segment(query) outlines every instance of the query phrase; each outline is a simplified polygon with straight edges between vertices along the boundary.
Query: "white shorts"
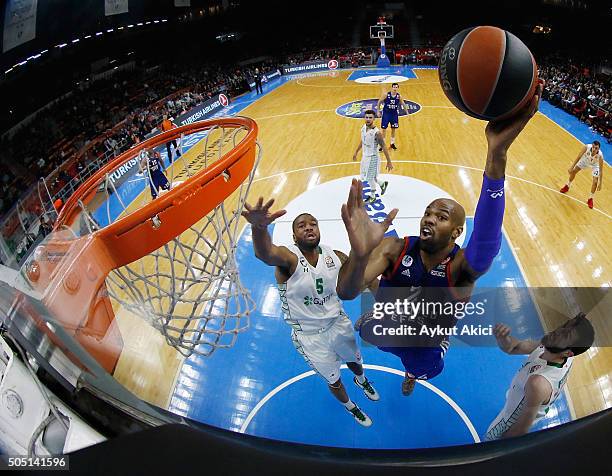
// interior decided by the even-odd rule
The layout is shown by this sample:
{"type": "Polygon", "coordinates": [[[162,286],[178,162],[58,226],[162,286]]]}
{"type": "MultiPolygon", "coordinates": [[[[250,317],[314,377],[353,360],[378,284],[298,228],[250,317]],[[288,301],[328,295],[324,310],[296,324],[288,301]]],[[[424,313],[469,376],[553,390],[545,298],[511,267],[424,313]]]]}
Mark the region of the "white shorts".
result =
{"type": "Polygon", "coordinates": [[[377,154],[376,156],[363,156],[361,160],[361,165],[360,170],[361,180],[368,182],[370,186],[374,186],[373,182],[377,179],[380,163],[380,158],[377,154]]]}
{"type": "Polygon", "coordinates": [[[330,328],[323,332],[315,334],[308,334],[298,331],[292,331],[292,341],[297,350],[304,358],[309,365],[331,385],[340,379],[340,368],[343,362],[351,362],[362,363],[362,357],[356,341],[353,326],[347,316],[341,314],[330,328]]]}
{"type": "Polygon", "coordinates": [[[589,167],[592,168],[592,176],[594,177],[598,177],[600,173],[599,163],[593,164],[589,163],[588,159],[582,158],[581,158],[577,164],[578,169],[584,169],[589,167]]]}

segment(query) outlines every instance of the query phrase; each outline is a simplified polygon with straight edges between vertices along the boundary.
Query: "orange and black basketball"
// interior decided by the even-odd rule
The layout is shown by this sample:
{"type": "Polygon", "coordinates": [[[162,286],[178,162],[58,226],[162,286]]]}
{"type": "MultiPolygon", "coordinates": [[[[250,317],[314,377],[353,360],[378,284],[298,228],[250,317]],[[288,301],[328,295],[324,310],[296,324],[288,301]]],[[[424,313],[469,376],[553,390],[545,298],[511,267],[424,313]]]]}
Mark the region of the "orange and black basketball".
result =
{"type": "Polygon", "coordinates": [[[530,99],[534,93],[538,79],[537,66],[532,54],[526,45],[512,33],[493,26],[480,26],[463,30],[451,38],[445,46],[442,52],[439,65],[439,77],[441,85],[448,99],[459,109],[469,115],[479,119],[488,120],[503,119],[511,116],[522,108],[530,99]]]}

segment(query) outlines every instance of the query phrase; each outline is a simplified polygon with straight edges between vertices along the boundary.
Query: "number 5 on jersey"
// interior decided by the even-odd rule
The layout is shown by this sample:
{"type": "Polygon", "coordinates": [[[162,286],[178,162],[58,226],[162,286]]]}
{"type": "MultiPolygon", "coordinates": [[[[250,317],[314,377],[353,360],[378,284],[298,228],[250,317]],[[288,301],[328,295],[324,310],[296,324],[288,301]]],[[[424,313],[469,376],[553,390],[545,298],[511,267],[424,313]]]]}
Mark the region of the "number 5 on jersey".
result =
{"type": "Polygon", "coordinates": [[[323,284],[323,278],[317,278],[315,281],[316,286],[316,290],[318,294],[323,294],[324,289],[323,284]]]}

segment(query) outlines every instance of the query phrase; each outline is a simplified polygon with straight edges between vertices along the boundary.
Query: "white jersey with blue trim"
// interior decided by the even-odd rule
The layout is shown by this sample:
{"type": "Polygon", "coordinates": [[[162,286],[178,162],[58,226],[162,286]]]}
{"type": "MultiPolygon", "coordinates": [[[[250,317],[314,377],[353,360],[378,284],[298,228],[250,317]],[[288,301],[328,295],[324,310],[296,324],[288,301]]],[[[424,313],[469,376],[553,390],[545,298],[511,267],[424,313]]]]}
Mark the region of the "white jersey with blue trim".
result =
{"type": "Polygon", "coordinates": [[[341,302],[336,292],[338,276],[342,263],[332,248],[324,245],[319,245],[319,254],[316,266],[311,265],[297,246],[291,245],[286,247],[297,256],[298,262],[295,271],[285,283],[278,283],[278,287],[285,321],[297,331],[314,332],[327,328],[339,316],[344,314],[341,302]]]}

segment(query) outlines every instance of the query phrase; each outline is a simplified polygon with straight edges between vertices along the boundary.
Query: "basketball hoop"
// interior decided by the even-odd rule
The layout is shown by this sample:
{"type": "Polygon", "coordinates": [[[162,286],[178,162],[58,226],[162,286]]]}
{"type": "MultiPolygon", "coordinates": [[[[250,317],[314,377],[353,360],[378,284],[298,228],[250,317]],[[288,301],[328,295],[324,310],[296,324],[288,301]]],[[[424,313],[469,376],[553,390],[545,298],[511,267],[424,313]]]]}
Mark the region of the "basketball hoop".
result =
{"type": "MultiPolygon", "coordinates": [[[[25,266],[25,273],[31,283],[43,296],[43,301],[62,324],[73,323],[75,329],[89,326],[106,332],[118,308],[135,313],[161,332],[169,344],[186,357],[194,354],[208,356],[218,348],[232,347],[238,333],[248,328],[250,314],[255,307],[248,291],[240,282],[235,255],[240,215],[261,156],[261,150],[256,141],[258,126],[249,118],[235,117],[198,122],[167,131],[141,143],[119,156],[87,180],[64,204],[53,232],[25,266]],[[142,152],[161,146],[174,140],[191,144],[194,150],[188,159],[182,154],[165,171],[171,190],[153,199],[149,198],[150,173],[147,166],[137,176],[135,162],[143,158],[142,152]],[[134,178],[117,185],[114,180],[118,172],[132,169],[134,178]],[[136,187],[136,192],[129,192],[130,187],[136,187]]],[[[95,349],[105,354],[106,349],[95,349]]]]}

